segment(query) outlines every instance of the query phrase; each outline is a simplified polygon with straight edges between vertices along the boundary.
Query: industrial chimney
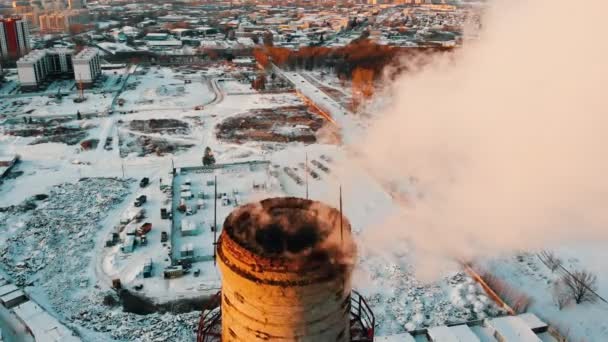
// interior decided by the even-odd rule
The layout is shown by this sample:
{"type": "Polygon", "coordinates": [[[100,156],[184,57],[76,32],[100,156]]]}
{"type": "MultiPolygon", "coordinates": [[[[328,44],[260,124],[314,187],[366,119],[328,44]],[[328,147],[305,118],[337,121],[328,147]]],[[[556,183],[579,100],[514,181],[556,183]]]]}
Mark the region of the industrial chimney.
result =
{"type": "Polygon", "coordinates": [[[217,247],[217,260],[222,276],[221,305],[221,341],[350,341],[350,319],[351,273],[355,260],[356,252],[349,223],[338,210],[317,202],[295,198],[273,198],[240,207],[227,217],[217,247]]]}
{"type": "Polygon", "coordinates": [[[351,275],[356,259],[356,249],[351,233],[350,223],[339,211],[319,202],[297,198],[270,198],[257,203],[248,204],[236,209],[225,220],[223,230],[217,243],[217,263],[222,276],[222,288],[218,296],[219,306],[215,311],[203,312],[199,326],[198,341],[312,341],[373,341],[374,318],[363,298],[351,289],[351,275]]]}

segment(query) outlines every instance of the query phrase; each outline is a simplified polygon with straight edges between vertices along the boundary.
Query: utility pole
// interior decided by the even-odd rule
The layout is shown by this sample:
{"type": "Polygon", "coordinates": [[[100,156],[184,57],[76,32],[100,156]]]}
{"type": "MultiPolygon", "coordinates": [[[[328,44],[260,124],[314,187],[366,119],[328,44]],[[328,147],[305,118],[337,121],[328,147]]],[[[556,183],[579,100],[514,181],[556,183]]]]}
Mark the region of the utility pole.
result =
{"type": "Polygon", "coordinates": [[[305,169],[305,179],[306,195],[306,199],[309,199],[309,195],[308,178],[308,158],[307,153],[306,151],[305,169]]]}
{"type": "Polygon", "coordinates": [[[216,239],[217,233],[217,176],[215,176],[214,181],[214,217],[213,236],[214,234],[213,241],[213,253],[214,266],[216,266],[216,255],[217,237],[216,239]]]}
{"type": "Polygon", "coordinates": [[[339,191],[339,201],[340,219],[340,227],[341,241],[342,246],[343,244],[343,214],[342,195],[342,189],[340,184],[339,191]]]}

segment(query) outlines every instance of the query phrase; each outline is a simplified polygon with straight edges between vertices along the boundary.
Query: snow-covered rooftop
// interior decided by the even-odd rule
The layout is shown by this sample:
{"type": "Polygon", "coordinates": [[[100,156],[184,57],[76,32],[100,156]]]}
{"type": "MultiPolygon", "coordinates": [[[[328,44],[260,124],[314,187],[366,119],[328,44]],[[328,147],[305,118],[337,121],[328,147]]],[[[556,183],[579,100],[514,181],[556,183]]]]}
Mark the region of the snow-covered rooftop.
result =
{"type": "Polygon", "coordinates": [[[491,319],[488,321],[488,325],[495,329],[497,337],[506,342],[541,342],[541,339],[536,335],[522,318],[515,316],[507,316],[491,319]]]}
{"type": "Polygon", "coordinates": [[[461,342],[451,330],[448,326],[439,326],[428,329],[428,334],[431,341],[436,342],[461,342]]]}
{"type": "Polygon", "coordinates": [[[540,318],[533,313],[525,313],[518,316],[520,318],[533,330],[535,331],[538,329],[543,329],[548,327],[547,323],[543,322],[540,318]]]}
{"type": "Polygon", "coordinates": [[[49,314],[34,302],[28,301],[14,308],[13,310],[18,317],[30,328],[37,341],[54,342],[75,342],[80,341],[80,339],[72,335],[72,332],[64,326],[55,318],[49,314]]]}

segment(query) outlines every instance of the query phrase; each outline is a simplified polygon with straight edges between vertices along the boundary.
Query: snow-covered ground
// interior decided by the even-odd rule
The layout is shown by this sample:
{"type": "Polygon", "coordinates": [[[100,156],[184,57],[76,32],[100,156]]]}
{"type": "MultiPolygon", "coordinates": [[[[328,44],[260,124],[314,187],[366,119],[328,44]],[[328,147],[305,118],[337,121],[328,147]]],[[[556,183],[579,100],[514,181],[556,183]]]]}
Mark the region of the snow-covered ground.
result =
{"type": "Polygon", "coordinates": [[[79,111],[83,114],[105,114],[106,111],[109,110],[113,99],[113,94],[103,94],[85,93],[86,101],[77,103],[73,100],[79,98],[79,95],[72,95],[65,97],[60,101],[50,98],[41,96],[32,98],[23,109],[26,112],[30,112],[29,115],[34,116],[62,116],[66,115],[76,117],[76,113],[79,111]]]}
{"type": "Polygon", "coordinates": [[[231,94],[253,94],[257,92],[253,89],[252,90],[251,84],[247,83],[243,83],[235,80],[227,80],[220,82],[222,88],[226,93],[231,94]]]}
{"type": "MultiPolygon", "coordinates": [[[[218,163],[258,160],[270,161],[269,173],[247,170],[226,174],[218,171],[219,191],[231,194],[236,187],[243,202],[276,195],[306,196],[338,207],[340,186],[343,193],[345,214],[350,220],[359,245],[359,259],[353,281],[354,287],[367,298],[375,313],[379,334],[390,334],[431,326],[499,315],[499,310],[456,264],[439,279],[429,283],[416,280],[407,246],[397,255],[385,253],[366,244],[368,238],[381,230],[383,220],[401,205],[386,187],[357,162],[356,155],[347,145],[250,142],[243,144],[227,143],[216,139],[215,128],[222,120],[255,109],[304,104],[303,99],[294,93],[230,95],[250,86],[245,84],[224,83],[222,93],[201,73],[184,73],[168,68],[150,68],[146,74],[130,77],[128,89],[119,96],[127,101],[116,111],[134,111],[123,115],[85,119],[91,126],[87,137],[100,139],[98,148],[85,151],[58,143],[27,145],[34,139],[0,135],[0,154],[17,153],[23,158],[14,170],[24,173],[0,185],[0,206],[18,206],[0,214],[0,248],[6,251],[1,266],[22,284],[28,284],[30,293],[52,313],[82,334],[86,341],[123,340],[151,341],[160,338],[183,341],[191,339],[199,312],[184,314],[158,313],[142,316],[122,312],[119,307],[101,304],[112,292],[109,288],[111,279],[119,277],[128,289],[143,283],[142,293],[160,302],[215,292],[220,285],[220,274],[211,262],[196,262],[194,268],[202,270],[199,278],[192,275],[170,280],[162,279],[162,270],[168,263],[170,251],[160,241],[160,231],[171,231],[170,221],[160,219],[160,207],[166,205],[166,194],[160,191],[160,180],[167,183],[172,165],[178,168],[199,165],[206,145],[213,150],[218,163]],[[155,132],[138,133],[150,137],[185,142],[194,146],[172,154],[151,154],[141,157],[132,152],[120,158],[119,147],[122,132],[133,132],[129,125],[133,120],[174,119],[188,123],[188,129],[178,134],[155,132]],[[140,193],[148,197],[145,222],[153,223],[147,246],[139,246],[131,253],[120,252],[120,245],[105,248],[105,240],[140,193]],[[38,204],[38,211],[23,211],[29,198],[42,193],[52,195],[38,204]],[[144,262],[150,259],[154,262],[153,277],[144,279],[140,273],[144,262]],[[258,192],[251,191],[251,184],[272,178],[274,185],[258,192]],[[140,190],[136,181],[148,176],[152,184],[140,190]],[[198,105],[206,105],[200,111],[193,108],[198,105]],[[192,79],[192,83],[185,83],[184,78],[192,79]]],[[[601,310],[592,305],[551,311],[547,292],[549,277],[542,269],[527,273],[515,261],[503,262],[501,266],[505,276],[522,286],[534,288],[540,299],[531,307],[541,317],[577,327],[582,332],[592,329],[606,330],[601,310]],[[587,308],[595,313],[595,319],[575,319],[579,311],[587,308]]],[[[330,113],[341,129],[345,142],[353,141],[365,126],[361,118],[354,116],[296,72],[285,73],[300,92],[330,113]]],[[[200,227],[200,235],[176,238],[173,254],[183,245],[191,242],[202,257],[211,253],[212,236],[209,227],[212,214],[211,201],[207,200],[204,209],[191,216],[175,218],[194,220],[200,227]]],[[[599,273],[600,292],[606,291],[608,279],[601,273],[606,250],[599,244],[582,254],[578,245],[557,251],[572,264],[580,263],[599,273]]],[[[193,178],[193,192],[210,191],[205,181],[212,175],[178,175],[178,185],[188,177],[193,178]]],[[[102,98],[90,97],[88,105],[109,106],[102,98]]],[[[218,222],[222,222],[232,206],[220,206],[218,222]]],[[[220,75],[225,67],[207,69],[206,74],[220,75]]],[[[37,109],[57,114],[61,110],[37,109]]],[[[197,197],[188,203],[196,207],[197,197]]]]}
{"type": "MultiPolygon", "coordinates": [[[[301,181],[308,179],[308,193],[310,198],[324,201],[338,207],[339,184],[344,184],[344,211],[351,221],[357,236],[366,231],[378,229],[377,224],[395,205],[389,193],[362,168],[353,167],[348,151],[339,146],[324,144],[305,145],[300,143],[276,144],[253,142],[239,145],[218,141],[213,128],[224,119],[254,109],[303,104],[302,99],[293,93],[236,95],[224,94],[223,101],[207,106],[202,110],[194,110],[193,105],[215,98],[215,94],[202,82],[186,84],[174,77],[179,73],[165,68],[158,70],[152,68],[146,75],[133,78],[129,82],[142,82],[120,96],[127,100],[124,108],[137,113],[89,120],[97,126],[89,134],[99,136],[101,146],[107,137],[113,137],[114,148],[110,151],[103,148],[81,152],[74,148],[59,144],[26,145],[27,139],[3,137],[2,143],[14,153],[19,153],[24,161],[17,167],[25,173],[0,187],[2,205],[17,204],[36,193],[48,193],[54,185],[76,181],[81,177],[124,177],[139,178],[149,176],[152,183],[142,191],[132,185],[128,196],[109,212],[105,219],[99,218],[100,228],[94,238],[95,244],[83,290],[95,285],[107,292],[110,279],[119,275],[127,287],[144,284],[143,293],[161,301],[180,298],[198,293],[215,291],[219,285],[219,275],[212,263],[197,263],[194,267],[202,269],[199,278],[189,276],[173,280],[162,280],[161,270],[167,264],[168,250],[160,244],[160,231],[168,228],[168,221],[160,219],[159,209],[163,198],[158,187],[160,178],[167,182],[172,161],[176,167],[199,165],[205,145],[212,147],[218,163],[251,160],[269,160],[278,187],[242,199],[253,200],[272,195],[306,196],[306,187],[301,181]],[[184,139],[196,144],[194,148],[172,155],[138,157],[132,154],[122,160],[116,150],[118,133],[132,120],[147,120],[154,118],[169,118],[187,121],[191,124],[189,133],[179,136],[149,133],[169,139],[184,139]],[[149,203],[144,204],[149,212],[147,219],[154,225],[147,245],[127,255],[119,251],[119,246],[108,248],[103,246],[107,236],[139,193],[147,194],[149,203]],[[140,273],[143,262],[151,258],[155,264],[152,278],[143,280],[140,273]],[[178,96],[169,92],[183,86],[185,91],[178,96]],[[202,124],[194,126],[188,117],[197,117],[202,124]],[[194,92],[193,84],[205,91],[202,95],[194,92]],[[157,94],[159,89],[167,90],[165,99],[157,94]],[[145,110],[159,105],[159,110],[145,110]],[[159,103],[140,102],[151,99],[159,103]],[[308,154],[309,165],[304,165],[308,154]],[[73,164],[76,159],[82,164],[73,164]]],[[[495,313],[495,309],[458,269],[434,284],[424,284],[416,281],[407,263],[407,254],[387,259],[361,244],[359,265],[353,283],[371,302],[378,318],[380,333],[390,333],[495,313]]],[[[112,324],[103,312],[116,312],[98,304],[93,311],[82,318],[84,308],[79,303],[90,305],[101,300],[104,294],[98,291],[67,306],[56,299],[56,291],[35,284],[35,292],[42,298],[48,298],[49,305],[60,316],[76,326],[83,326],[92,333],[105,331],[102,325],[112,324]]],[[[211,235],[204,225],[209,225],[209,208],[200,213],[206,218],[193,217],[205,232],[190,241],[202,250],[211,246],[211,235]]],[[[134,329],[141,329],[143,323],[131,321],[128,314],[122,332],[103,336],[123,338],[134,329]]],[[[332,115],[346,128],[358,126],[344,115],[331,111],[332,115]]],[[[244,186],[255,181],[255,173],[245,172],[237,177],[244,186]]],[[[305,83],[309,88],[307,96],[324,103],[323,95],[315,91],[314,86],[305,83]]],[[[11,236],[23,230],[22,225],[8,224],[5,231],[11,236]]],[[[80,288],[82,279],[75,277],[67,277],[73,284],[64,286],[80,288]]],[[[222,207],[219,222],[229,212],[222,207]]],[[[220,191],[231,192],[232,188],[224,189],[220,191]]],[[[230,187],[239,182],[230,181],[230,187]]]]}
{"type": "Polygon", "coordinates": [[[194,106],[205,105],[214,99],[215,96],[206,79],[201,76],[195,77],[191,75],[186,76],[178,71],[170,68],[152,68],[140,70],[144,75],[139,74],[130,78],[127,85],[127,90],[120,95],[120,98],[125,100],[125,104],[117,109],[123,111],[137,110],[174,109],[194,109],[194,106]],[[130,85],[135,87],[135,89],[129,89],[130,85]],[[186,78],[192,83],[186,83],[186,78]]]}
{"type": "MultiPolygon", "coordinates": [[[[553,272],[539,259],[537,253],[522,253],[517,256],[505,257],[488,261],[486,267],[510,285],[529,296],[532,300],[529,310],[557,328],[560,332],[573,341],[608,341],[608,304],[599,300],[593,303],[585,302],[580,304],[570,303],[560,310],[554,298],[554,284],[563,275],[559,271],[553,272]]],[[[572,244],[558,247],[554,252],[562,261],[565,268],[571,271],[580,270],[588,270],[597,276],[597,292],[606,299],[608,295],[608,279],[606,275],[606,261],[608,257],[608,250],[604,242],[572,244]]]]}

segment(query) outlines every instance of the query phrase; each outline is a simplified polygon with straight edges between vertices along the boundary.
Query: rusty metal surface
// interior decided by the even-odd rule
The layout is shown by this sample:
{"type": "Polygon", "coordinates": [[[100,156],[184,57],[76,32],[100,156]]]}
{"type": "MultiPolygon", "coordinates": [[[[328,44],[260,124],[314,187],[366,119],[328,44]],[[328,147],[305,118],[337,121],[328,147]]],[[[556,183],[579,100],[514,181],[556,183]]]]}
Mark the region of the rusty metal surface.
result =
{"type": "MultiPolygon", "coordinates": [[[[364,298],[357,292],[353,290],[351,294],[344,303],[344,309],[349,311],[350,319],[350,342],[373,342],[375,333],[375,317],[364,298]]],[[[220,342],[221,338],[222,322],[221,317],[222,313],[219,307],[216,309],[202,312],[197,333],[197,342],[220,342]]],[[[258,330],[257,335],[260,339],[266,340],[270,340],[274,337],[258,330]]],[[[220,302],[221,292],[218,292],[215,297],[218,302],[220,302]]],[[[233,331],[233,338],[237,337],[233,331]]]]}

